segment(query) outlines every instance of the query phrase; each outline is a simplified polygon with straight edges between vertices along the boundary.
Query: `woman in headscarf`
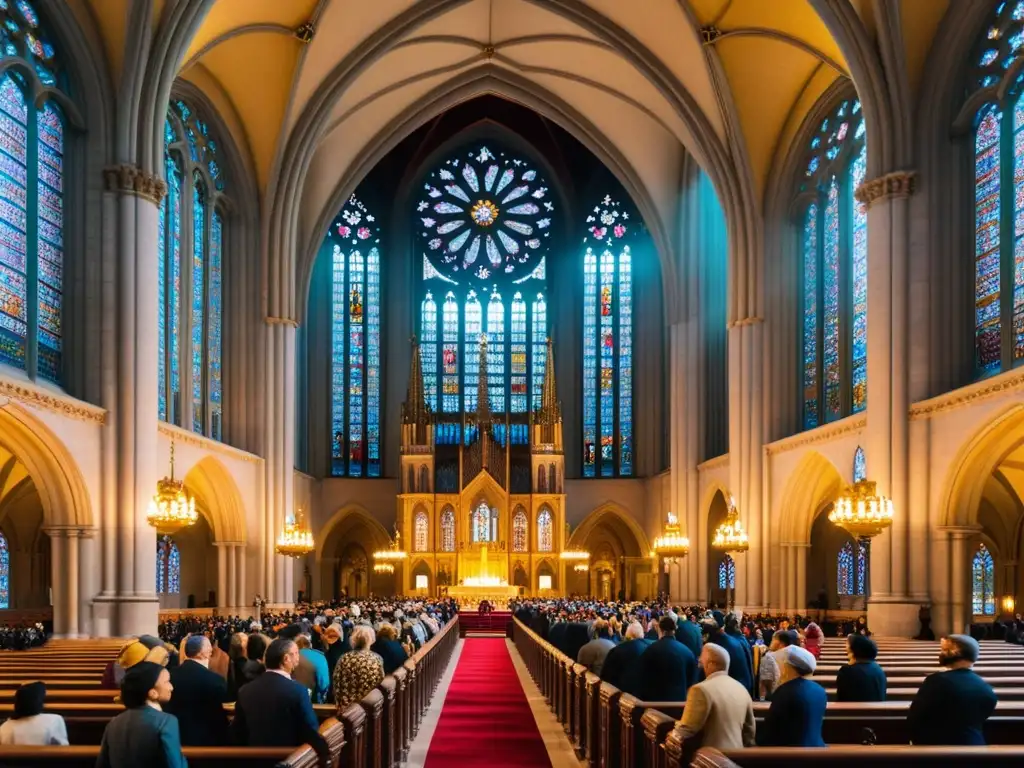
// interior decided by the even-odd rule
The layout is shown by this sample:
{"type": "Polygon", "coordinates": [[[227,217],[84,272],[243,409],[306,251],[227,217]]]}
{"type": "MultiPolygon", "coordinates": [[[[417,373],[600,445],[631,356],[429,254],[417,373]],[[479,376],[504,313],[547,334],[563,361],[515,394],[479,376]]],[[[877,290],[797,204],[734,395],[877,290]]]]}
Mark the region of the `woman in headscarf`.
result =
{"type": "Polygon", "coordinates": [[[43,712],[45,704],[46,690],[45,684],[41,682],[32,682],[20,686],[15,693],[13,715],[0,726],[0,745],[46,746],[51,745],[65,746],[69,745],[64,719],[58,715],[43,712]]]}
{"type": "Polygon", "coordinates": [[[821,651],[821,645],[823,641],[823,634],[819,626],[815,622],[810,622],[807,626],[804,632],[804,648],[813,654],[816,660],[820,659],[821,651]]]}

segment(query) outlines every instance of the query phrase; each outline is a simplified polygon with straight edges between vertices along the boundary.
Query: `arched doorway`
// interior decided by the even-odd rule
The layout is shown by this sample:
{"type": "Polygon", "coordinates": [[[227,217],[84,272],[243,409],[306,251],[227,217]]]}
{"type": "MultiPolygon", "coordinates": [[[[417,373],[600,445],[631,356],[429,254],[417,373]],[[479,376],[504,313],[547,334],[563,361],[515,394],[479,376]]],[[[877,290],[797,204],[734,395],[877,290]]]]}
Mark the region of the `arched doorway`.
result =
{"type": "Polygon", "coordinates": [[[579,575],[568,564],[566,578],[571,592],[580,589],[580,593],[597,596],[606,590],[610,599],[640,599],[654,596],[657,588],[653,581],[653,564],[649,554],[650,548],[643,531],[627,511],[607,504],[589,514],[572,533],[565,548],[571,550],[581,549],[591,553],[591,567],[589,572],[579,575]]]}
{"type": "Polygon", "coordinates": [[[52,585],[50,562],[51,552],[50,537],[43,532],[43,512],[39,494],[25,464],[6,448],[0,446],[0,570],[0,612],[30,609],[48,610],[50,606],[49,593],[52,585]]]}
{"type": "Polygon", "coordinates": [[[726,606],[730,595],[730,589],[735,589],[735,559],[712,546],[712,540],[716,529],[725,521],[728,511],[728,502],[723,492],[719,490],[715,493],[709,506],[705,545],[707,569],[706,576],[708,588],[707,600],[709,605],[713,604],[720,607],[726,606]]]}
{"type": "Polygon", "coordinates": [[[869,545],[853,538],[843,529],[829,521],[828,516],[834,505],[830,503],[821,508],[812,525],[807,565],[806,594],[802,596],[807,607],[819,610],[848,610],[865,611],[868,594],[868,567],[869,545]]]}
{"type": "Polygon", "coordinates": [[[350,541],[343,546],[338,557],[336,590],[335,594],[339,596],[346,596],[350,598],[368,598],[370,586],[371,559],[364,546],[358,542],[350,541]]]}
{"type": "Polygon", "coordinates": [[[328,599],[346,594],[355,597],[357,589],[362,597],[369,594],[388,595],[400,593],[403,564],[396,564],[394,573],[376,573],[373,568],[372,552],[389,548],[390,538],[383,525],[361,507],[346,507],[337,511],[317,535],[317,573],[312,590],[314,599],[328,599]]]}

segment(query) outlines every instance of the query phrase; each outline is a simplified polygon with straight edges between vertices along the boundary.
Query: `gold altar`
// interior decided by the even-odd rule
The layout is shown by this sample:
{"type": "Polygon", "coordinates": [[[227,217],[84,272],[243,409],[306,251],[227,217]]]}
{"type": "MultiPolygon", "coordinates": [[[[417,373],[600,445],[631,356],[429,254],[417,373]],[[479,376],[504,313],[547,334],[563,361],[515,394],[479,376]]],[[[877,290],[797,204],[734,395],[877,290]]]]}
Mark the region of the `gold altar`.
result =
{"type": "Polygon", "coordinates": [[[471,551],[459,555],[459,574],[466,574],[457,586],[448,587],[448,595],[464,603],[471,603],[483,600],[504,603],[518,594],[518,588],[509,585],[507,577],[507,556],[490,560],[488,546],[480,545],[477,552],[471,551]]]}

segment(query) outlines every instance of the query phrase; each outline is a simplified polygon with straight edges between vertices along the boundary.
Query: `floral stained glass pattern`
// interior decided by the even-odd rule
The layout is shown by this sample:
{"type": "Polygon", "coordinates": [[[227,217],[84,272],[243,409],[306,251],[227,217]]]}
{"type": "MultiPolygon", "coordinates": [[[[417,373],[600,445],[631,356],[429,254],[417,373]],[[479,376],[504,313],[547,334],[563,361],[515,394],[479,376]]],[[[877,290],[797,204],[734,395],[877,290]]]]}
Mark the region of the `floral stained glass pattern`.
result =
{"type": "Polygon", "coordinates": [[[167,592],[170,594],[180,594],[180,578],[181,572],[180,551],[178,546],[174,541],[169,541],[169,545],[167,557],[167,571],[166,580],[167,592]]]}
{"type": "Polygon", "coordinates": [[[546,363],[547,341],[547,306],[543,293],[538,293],[532,305],[532,410],[539,410],[542,403],[542,394],[546,363]]]}
{"type": "Polygon", "coordinates": [[[812,203],[808,208],[804,221],[803,238],[803,376],[804,398],[804,428],[812,428],[818,426],[819,420],[818,397],[819,382],[818,373],[818,271],[817,267],[818,241],[817,221],[818,217],[818,208],[816,203],[812,203]]]}
{"type": "Polygon", "coordinates": [[[447,507],[442,511],[440,520],[441,534],[441,551],[448,552],[455,552],[455,521],[454,512],[451,507],[447,507]]]}
{"type": "Polygon", "coordinates": [[[464,409],[467,413],[476,411],[477,406],[477,391],[480,367],[479,362],[480,343],[482,332],[482,311],[481,304],[475,292],[471,290],[467,298],[464,311],[465,315],[464,374],[464,409]]]}
{"type": "Polygon", "coordinates": [[[458,363],[459,351],[459,308],[453,293],[449,291],[446,295],[443,307],[442,387],[443,411],[451,414],[459,411],[459,367],[458,363]]]}
{"type": "Polygon", "coordinates": [[[329,230],[328,241],[331,245],[332,305],[331,392],[332,476],[380,477],[380,451],[380,232],[375,218],[356,197],[352,195],[329,230]]]}
{"type": "Polygon", "coordinates": [[[487,356],[489,403],[492,411],[499,413],[505,412],[505,308],[500,295],[497,291],[492,291],[487,310],[487,337],[488,341],[487,356]]]}
{"type": "Polygon", "coordinates": [[[620,314],[618,328],[618,410],[619,474],[623,476],[632,476],[632,361],[632,257],[629,246],[624,246],[619,256],[618,273],[619,307],[620,314]]]}
{"type": "Polygon", "coordinates": [[[27,220],[27,110],[24,95],[9,72],[0,81],[0,187],[0,287],[0,360],[23,370],[26,366],[27,344],[29,336],[28,319],[27,220]]]}
{"type": "MultiPolygon", "coordinates": [[[[855,413],[863,410],[867,403],[867,212],[866,205],[855,200],[854,195],[849,195],[849,204],[854,208],[851,215],[852,227],[852,328],[851,395],[852,405],[851,410],[855,413]]],[[[862,148],[851,167],[851,187],[855,190],[864,182],[866,170],[866,149],[862,148]]]]}
{"type": "Polygon", "coordinates": [[[719,589],[735,589],[735,563],[733,559],[730,555],[726,554],[719,563],[718,568],[718,583],[719,589]]]}
{"type": "Polygon", "coordinates": [[[64,142],[63,121],[55,105],[48,102],[38,112],[38,182],[37,194],[38,210],[37,231],[38,375],[59,384],[62,346],[61,310],[63,283],[63,180],[64,142]]]}
{"type": "Polygon", "coordinates": [[[221,333],[223,312],[222,277],[222,244],[223,226],[220,213],[215,210],[211,212],[208,270],[207,323],[208,379],[210,414],[209,436],[217,440],[221,440],[222,404],[222,344],[221,333]]]}
{"type": "Polygon", "coordinates": [[[10,554],[8,542],[4,535],[0,532],[0,609],[6,609],[10,608],[10,554]]]}
{"type": "Polygon", "coordinates": [[[177,544],[167,535],[158,536],[156,544],[156,594],[180,594],[180,552],[177,544]]]}
{"type": "Polygon", "coordinates": [[[482,504],[473,511],[471,518],[471,524],[472,540],[475,542],[489,542],[491,538],[490,511],[486,504],[482,504]]]}
{"type": "Polygon", "coordinates": [[[829,187],[824,219],[822,272],[823,300],[823,368],[825,399],[825,420],[830,421],[841,416],[840,349],[840,304],[839,185],[834,176],[829,187]]]}
{"type": "Polygon", "coordinates": [[[980,376],[999,370],[1001,363],[1001,309],[1000,276],[1001,263],[1000,242],[1001,215],[1000,206],[1000,140],[1002,113],[993,108],[987,109],[978,126],[975,139],[975,327],[976,367],[980,376]]]}
{"type": "Polygon", "coordinates": [[[840,595],[855,595],[854,576],[855,569],[854,562],[853,542],[847,541],[840,549],[837,559],[837,593],[840,595]]]}
{"type": "Polygon", "coordinates": [[[419,552],[425,552],[429,551],[429,526],[427,513],[423,510],[418,510],[415,515],[414,522],[414,551],[419,552]]]}
{"type": "Polygon", "coordinates": [[[980,544],[972,560],[972,606],[974,615],[994,615],[996,611],[995,596],[995,572],[994,561],[991,554],[984,544],[980,544]]]}
{"type": "Polygon", "coordinates": [[[1013,173],[1014,229],[1013,240],[1014,244],[1013,257],[1013,307],[1012,330],[1013,359],[1015,363],[1024,357],[1024,96],[1018,96],[1013,112],[1013,173]]]}
{"type": "Polygon", "coordinates": [[[513,517],[512,551],[519,553],[528,551],[528,521],[526,513],[522,507],[518,507],[513,517]]]}
{"type": "Polygon", "coordinates": [[[982,88],[993,88],[999,84],[1024,45],[1024,4],[1019,0],[1007,0],[996,5],[993,17],[984,29],[984,33],[974,52],[975,69],[971,79],[971,90],[978,90],[982,88]]]}
{"type": "Polygon", "coordinates": [[[514,293],[511,307],[510,346],[510,412],[517,413],[525,413],[527,409],[528,392],[527,385],[527,334],[526,305],[519,291],[514,293]]]}
{"type": "Polygon", "coordinates": [[[421,326],[420,349],[425,400],[432,412],[437,412],[437,372],[438,308],[432,294],[428,291],[421,305],[421,326]]]}
{"type": "Polygon", "coordinates": [[[866,458],[863,448],[858,446],[854,454],[853,471],[853,480],[855,483],[867,479],[866,464],[866,458]]]}
{"type": "Polygon", "coordinates": [[[537,519],[538,536],[537,541],[537,550],[541,552],[551,552],[553,549],[553,520],[551,512],[545,507],[540,510],[537,519]]]}
{"type": "Polygon", "coordinates": [[[596,396],[597,388],[596,378],[597,364],[597,256],[589,247],[584,255],[583,378],[583,473],[585,477],[594,477],[596,472],[597,400],[596,396]]]}
{"type": "Polygon", "coordinates": [[[205,258],[206,238],[205,222],[206,218],[206,196],[203,182],[196,171],[193,182],[193,205],[192,212],[193,234],[192,250],[193,254],[191,280],[192,284],[191,321],[192,359],[191,363],[192,431],[202,433],[204,420],[204,339],[203,332],[206,310],[204,283],[206,268],[205,258]]]}
{"type": "Polygon", "coordinates": [[[855,594],[860,595],[865,595],[867,586],[867,567],[868,545],[862,542],[857,542],[857,549],[856,574],[856,585],[855,594]]]}

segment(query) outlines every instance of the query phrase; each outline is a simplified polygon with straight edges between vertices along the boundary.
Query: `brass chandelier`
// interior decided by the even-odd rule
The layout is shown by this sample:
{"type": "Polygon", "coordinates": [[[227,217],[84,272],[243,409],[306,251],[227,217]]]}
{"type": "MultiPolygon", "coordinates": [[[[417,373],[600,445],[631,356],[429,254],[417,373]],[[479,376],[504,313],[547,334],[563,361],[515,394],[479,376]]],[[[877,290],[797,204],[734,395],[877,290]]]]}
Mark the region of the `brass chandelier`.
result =
{"type": "Polygon", "coordinates": [[[297,558],[302,557],[315,550],[315,542],[311,531],[303,526],[301,508],[297,515],[285,520],[284,530],[278,537],[275,549],[280,554],[288,557],[297,558]]]}
{"type": "Polygon", "coordinates": [[[560,559],[566,561],[589,561],[590,557],[590,552],[579,550],[567,550],[560,553],[560,559]]]}
{"type": "Polygon", "coordinates": [[[374,560],[389,563],[394,563],[404,561],[408,555],[400,546],[400,534],[396,525],[395,530],[395,538],[389,545],[389,549],[379,550],[373,553],[374,560]]]}
{"type": "Polygon", "coordinates": [[[730,497],[729,507],[725,521],[716,528],[712,540],[712,547],[727,552],[746,552],[749,548],[749,540],[740,520],[734,499],[730,497]]]}
{"type": "Polygon", "coordinates": [[[676,514],[669,513],[663,534],[656,537],[653,543],[653,550],[656,556],[673,563],[689,554],[690,545],[688,538],[682,535],[676,514]]]}
{"type": "Polygon", "coordinates": [[[159,534],[170,535],[185,527],[193,525],[198,519],[194,498],[186,495],[183,483],[174,478],[174,444],[172,439],[170,447],[170,475],[158,481],[156,492],[150,502],[147,513],[147,523],[156,529],[159,534]]]}
{"type": "Polygon", "coordinates": [[[877,493],[876,482],[862,479],[846,489],[837,500],[829,514],[829,520],[858,539],[869,539],[879,535],[893,523],[893,507],[891,499],[877,493]]]}
{"type": "Polygon", "coordinates": [[[374,573],[381,574],[393,574],[395,570],[394,565],[386,562],[374,563],[373,569],[374,573]]]}

